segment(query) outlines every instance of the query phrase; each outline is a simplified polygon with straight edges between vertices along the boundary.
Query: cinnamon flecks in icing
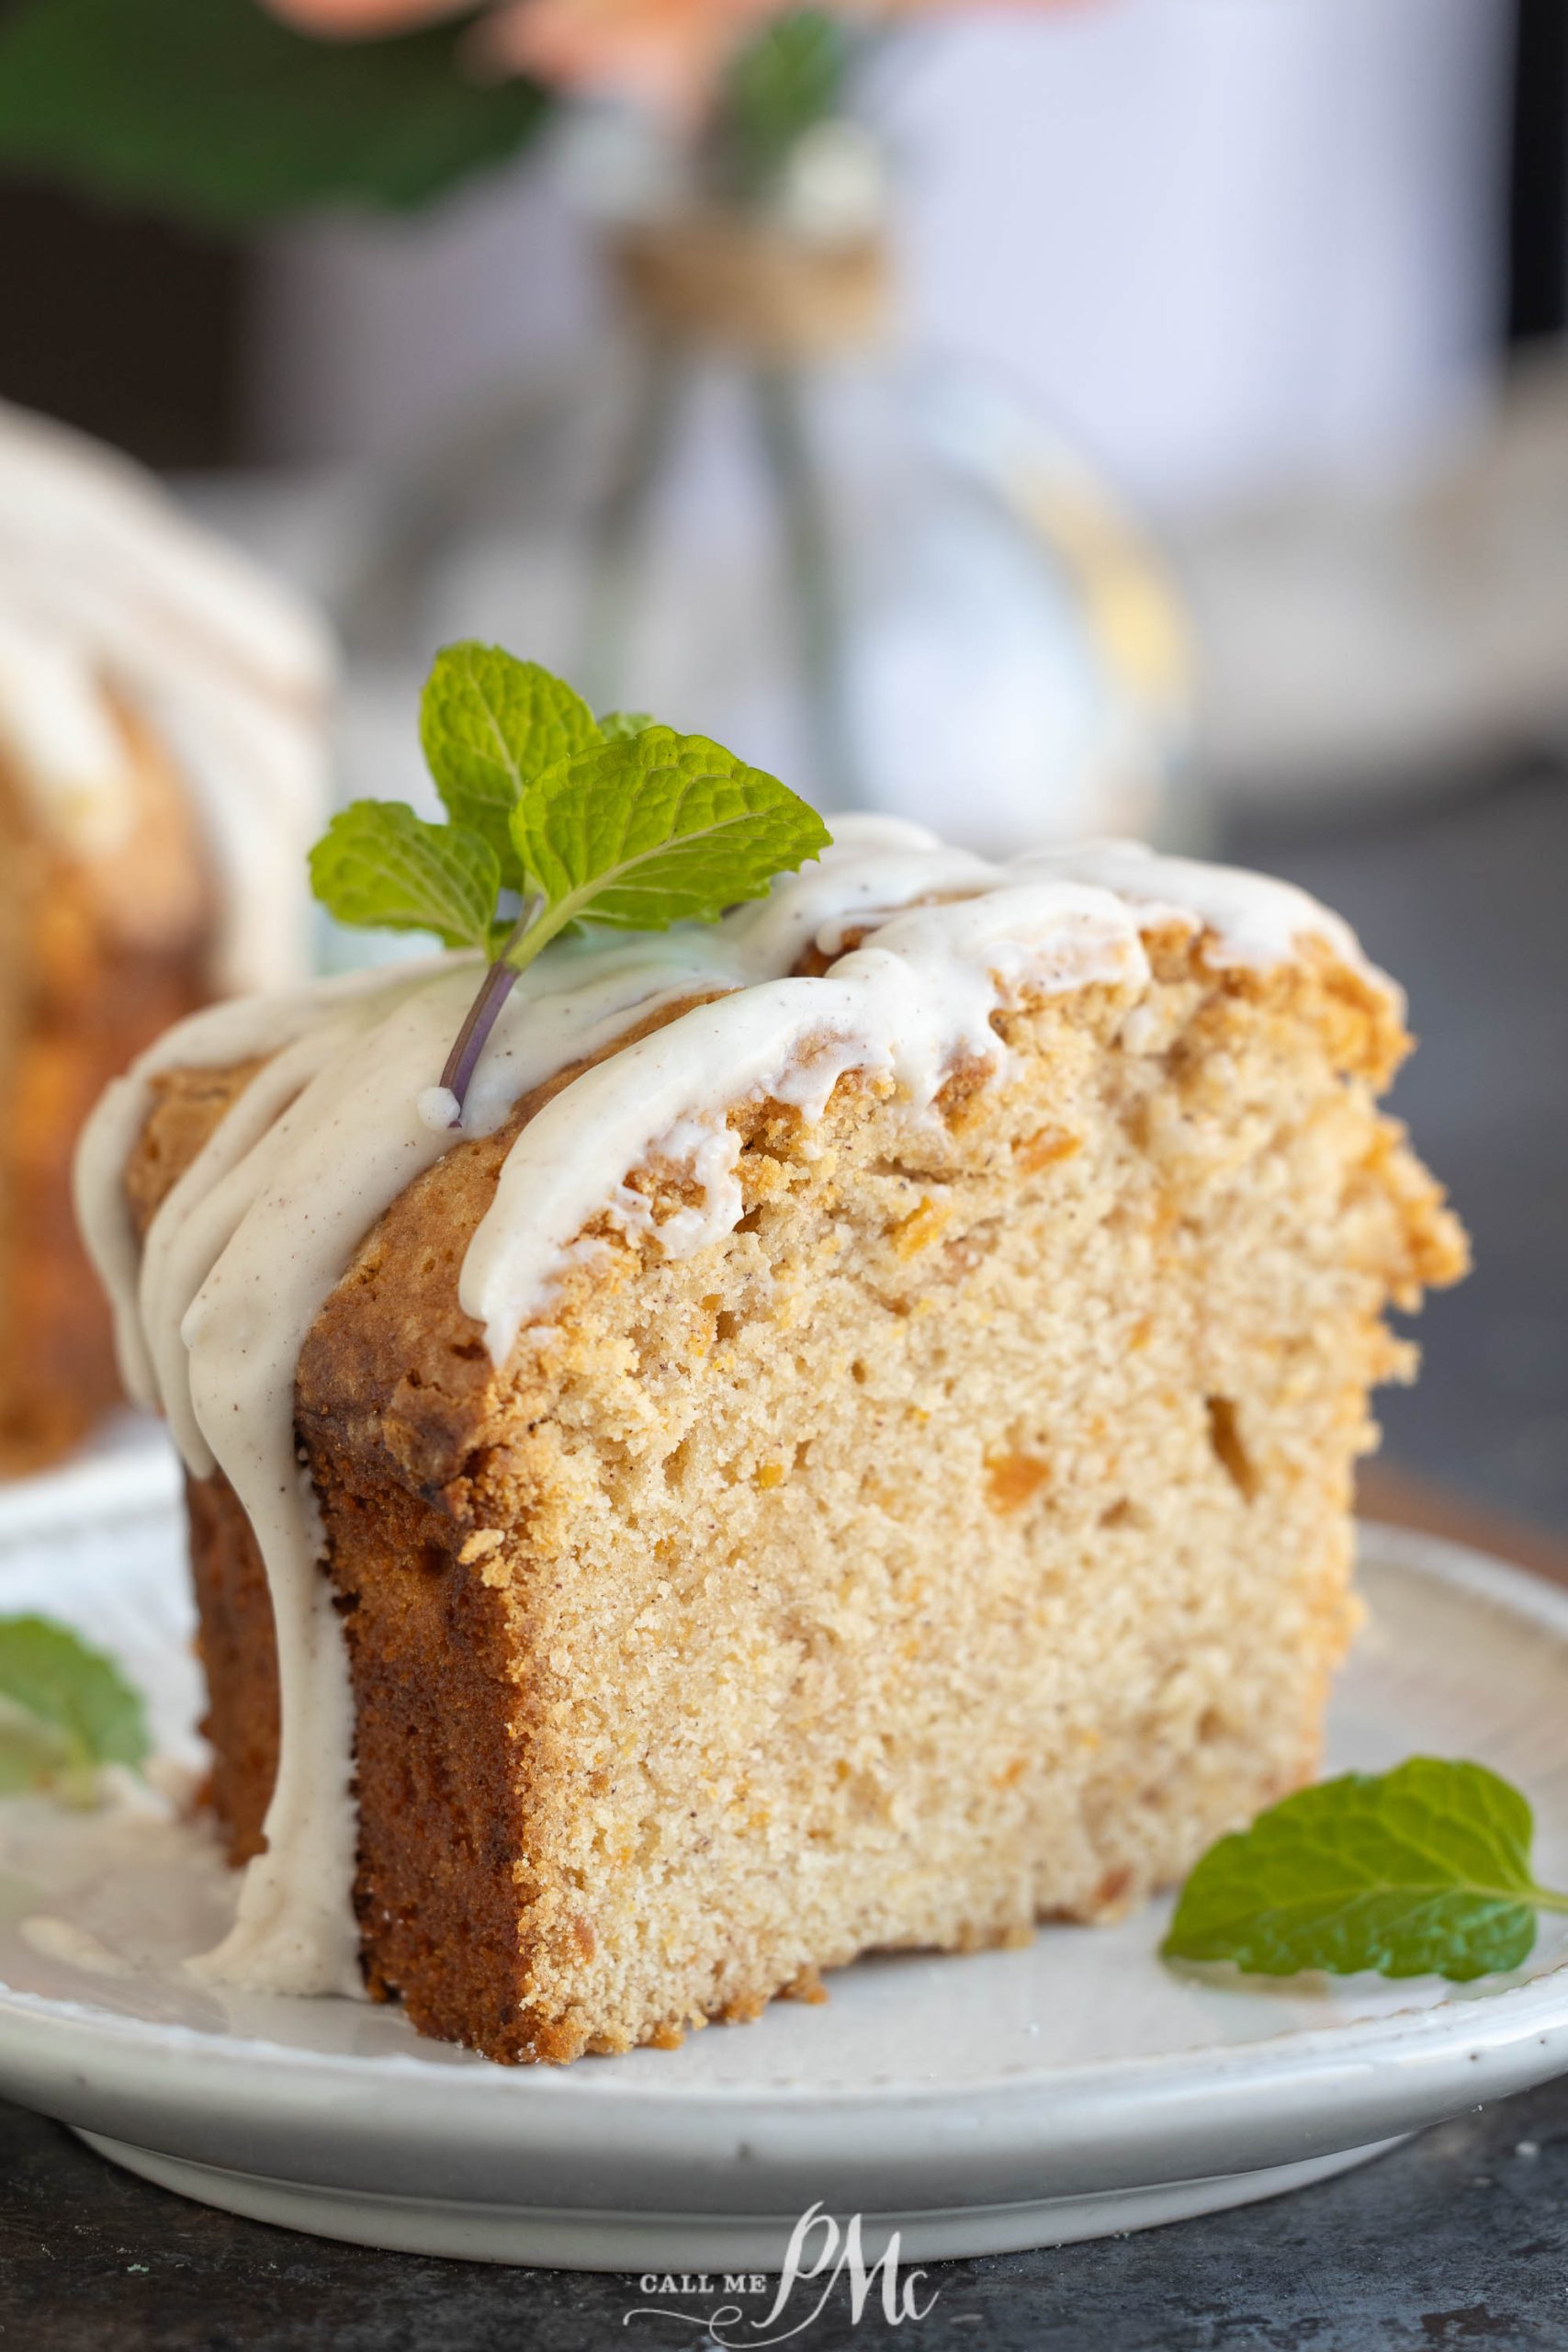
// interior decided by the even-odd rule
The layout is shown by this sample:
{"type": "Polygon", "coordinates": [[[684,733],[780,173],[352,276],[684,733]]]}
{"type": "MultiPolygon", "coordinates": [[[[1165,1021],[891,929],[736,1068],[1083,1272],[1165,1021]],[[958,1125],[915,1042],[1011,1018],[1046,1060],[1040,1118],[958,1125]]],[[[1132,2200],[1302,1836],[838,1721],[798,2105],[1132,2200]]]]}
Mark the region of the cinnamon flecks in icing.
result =
{"type": "Polygon", "coordinates": [[[304,609],[242,557],[187,520],[140,469],[73,434],[0,401],[0,752],[46,827],[83,857],[111,856],[132,820],[136,786],[130,743],[116,718],[116,700],[137,711],[187,780],[202,813],[222,896],[213,981],[222,990],[279,986],[304,967],[308,904],[301,880],[304,855],[320,821],[323,787],[323,710],[332,662],[324,633],[304,609]]]}
{"type": "MultiPolygon", "coordinates": [[[[1109,842],[991,865],[893,820],[844,819],[822,860],[712,927],[563,941],[523,975],[502,1012],[468,1097],[464,1133],[493,1133],[524,1094],[665,1003],[708,999],[583,1072],[522,1129],[461,1267],[459,1296],[502,1364],[527,1324],[547,1318],[562,1270],[581,1260],[583,1228],[599,1216],[646,1230],[646,1210],[625,1179],[651,1156],[691,1170],[698,1201],[658,1227],[660,1249],[683,1255],[728,1234],[741,1212],[727,1108],[750,1097],[784,1099],[815,1120],[844,1071],[887,1073],[914,1120],[926,1116],[958,1058],[1000,1072],[1007,1055],[990,1016],[1013,993],[1148,981],[1144,930],[1174,921],[1207,932],[1210,956],[1258,967],[1288,960],[1311,937],[1373,980],[1343,925],[1287,886],[1109,842]],[[810,955],[832,958],[819,978],[794,976],[810,955]]],[[[127,1376],[136,1395],[161,1405],[193,1473],[224,1472],[250,1513],[271,1585],[279,1646],[283,1745],[265,1854],[250,1864],[233,1934],[204,1964],[213,1974],[265,1990],[352,1992],[359,1984],[353,1913],[352,1713],[343,1636],[331,1603],[315,1503],[296,1453],[293,1385],[304,1337],[365,1238],[409,1182],[453,1146],[428,1099],[474,981],[473,958],[441,956],[429,963],[208,1011],[177,1026],[104,1099],[81,1148],[77,1196],[90,1250],[114,1296],[127,1376]],[[160,1208],[140,1253],[127,1222],[120,1181],[161,1069],[239,1062],[272,1056],[160,1208]]]]}

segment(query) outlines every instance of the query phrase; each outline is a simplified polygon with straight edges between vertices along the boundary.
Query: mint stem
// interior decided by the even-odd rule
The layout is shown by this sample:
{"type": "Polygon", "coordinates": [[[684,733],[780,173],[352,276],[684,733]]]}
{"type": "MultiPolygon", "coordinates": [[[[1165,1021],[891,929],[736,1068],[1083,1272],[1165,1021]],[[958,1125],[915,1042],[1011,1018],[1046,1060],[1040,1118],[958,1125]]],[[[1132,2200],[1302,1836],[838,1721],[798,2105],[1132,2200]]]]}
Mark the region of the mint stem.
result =
{"type": "Polygon", "coordinates": [[[457,1114],[451,1125],[460,1126],[467,1094],[480,1056],[502,1006],[526,961],[508,961],[540,911],[540,901],[536,897],[526,900],[499,957],[489,966],[480,986],[457,1035],[442,1072],[440,1084],[456,1097],[457,1114]]]}
{"type": "Polygon", "coordinates": [[[1568,1913],[1568,1894],[1536,1887],[1531,1890],[1530,1898],[1538,1908],[1558,1913],[1568,1913]]]}
{"type": "Polygon", "coordinates": [[[516,980],[546,945],[574,918],[573,898],[547,906],[542,893],[526,899],[499,956],[491,962],[447,1058],[439,1082],[457,1098],[457,1114],[451,1125],[460,1126],[467,1092],[479,1060],[504,1001],[516,980]]]}

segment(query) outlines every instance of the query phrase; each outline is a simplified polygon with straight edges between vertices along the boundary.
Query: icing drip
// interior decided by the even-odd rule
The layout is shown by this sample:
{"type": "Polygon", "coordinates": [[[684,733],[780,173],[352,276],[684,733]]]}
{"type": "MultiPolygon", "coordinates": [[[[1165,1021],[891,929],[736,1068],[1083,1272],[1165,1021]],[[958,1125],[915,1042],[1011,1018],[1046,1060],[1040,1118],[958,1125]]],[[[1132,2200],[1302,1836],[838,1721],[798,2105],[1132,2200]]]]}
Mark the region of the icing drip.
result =
{"type": "Polygon", "coordinates": [[[222,990],[277,986],[305,965],[307,904],[299,882],[303,856],[321,822],[324,776],[321,715],[332,667],[324,635],[305,610],[240,556],[186,520],[141,470],[73,434],[0,401],[0,741],[46,825],[83,856],[111,856],[133,820],[135,780],[113,697],[135,706],[188,779],[203,812],[223,897],[213,981],[222,990]]]}
{"type": "MultiPolygon", "coordinates": [[[[529,1121],[513,1145],[460,1272],[459,1296],[499,1366],[571,1265],[609,1244],[581,1238],[597,1216],[682,1257],[731,1231],[742,1210],[728,1107],[750,1096],[782,1099],[819,1118],[839,1076],[854,1068],[891,1076],[911,1119],[926,1116],[955,1060],[1005,1063],[990,1016],[1011,991],[1147,981],[1143,929],[1168,920],[1210,930],[1210,956],[1259,967],[1288,959],[1310,935],[1366,973],[1351,934],[1311,900],[1284,886],[1106,842],[991,866],[896,820],[851,818],[818,864],[712,927],[559,942],[521,978],[503,1008],[468,1097],[464,1134],[493,1133],[523,1094],[665,1004],[712,997],[575,1078],[529,1121]],[[653,1227],[646,1199],[625,1180],[651,1158],[690,1171],[700,1198],[653,1227]],[[819,978],[791,976],[811,948],[832,960],[819,978]]],[[[293,1385],[304,1337],[363,1240],[402,1190],[457,1140],[432,1093],[476,981],[473,959],[451,956],[206,1011],[176,1027],[106,1095],[83,1140],[76,1183],[84,1232],[114,1299],[127,1385],[163,1410],[194,1475],[222,1469],[250,1515],[269,1577],[278,1639],[283,1744],[265,1853],[249,1865],[234,1931],[201,1966],[237,1984],[288,1992],[357,1991],[351,1695],[314,1498],[296,1450],[293,1385]],[[231,1063],[271,1056],[172,1191],[137,1250],[120,1182],[162,1069],[231,1063]]]]}

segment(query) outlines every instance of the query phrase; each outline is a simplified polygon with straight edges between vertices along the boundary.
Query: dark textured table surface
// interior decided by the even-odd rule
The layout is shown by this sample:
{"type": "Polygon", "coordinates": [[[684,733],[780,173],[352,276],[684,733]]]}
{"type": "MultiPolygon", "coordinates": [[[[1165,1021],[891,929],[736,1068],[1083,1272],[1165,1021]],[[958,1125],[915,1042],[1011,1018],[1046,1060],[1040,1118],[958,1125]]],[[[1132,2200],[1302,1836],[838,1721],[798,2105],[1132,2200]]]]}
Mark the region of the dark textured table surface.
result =
{"type": "MultiPolygon", "coordinates": [[[[1517,1518],[1568,1531],[1568,788],[1558,775],[1523,775],[1482,791],[1320,833],[1251,826],[1235,854],[1296,876],[1355,921],[1370,951],[1408,983],[1422,1050],[1400,1082],[1397,1103],[1472,1228],[1479,1266],[1471,1283],[1430,1305],[1420,1328],[1427,1365],[1419,1388],[1384,1402],[1393,1460],[1517,1518]]],[[[1568,2346],[1568,2081],[1450,2122],[1363,2169],[1290,2198],[1121,2240],[930,2268],[919,2293],[937,2297],[924,2318],[894,2330],[871,2308],[856,2326],[840,2292],[796,2341],[827,2347],[891,2343],[945,2352],[1401,2352],[1433,2346],[1568,2346]]],[[[54,2125],[0,2106],[0,2343],[54,2352],[577,2352],[711,2342],[675,2318],[626,2320],[646,2300],[632,2278],[515,2271],[369,2252],[252,2224],[186,2203],[112,2169],[54,2125]]]]}
{"type": "MultiPolygon", "coordinates": [[[[1285,2199],[1136,2235],[979,2261],[930,2266],[917,2290],[927,2315],[895,2329],[874,2301],[856,2325],[843,2288],[796,2342],[817,2352],[896,2344],[904,2352],[1428,2352],[1431,2346],[1555,2347],[1568,2343],[1568,2085],[1558,2085],[1451,2122],[1364,2168],[1285,2199]]],[[[109,2167],[57,2126],[0,2108],[0,2342],[42,2352],[698,2352],[712,2340],[694,2325],[626,2316],[649,2301],[635,2278],[514,2270],[377,2253],[295,2235],[184,2202],[109,2167]]]]}

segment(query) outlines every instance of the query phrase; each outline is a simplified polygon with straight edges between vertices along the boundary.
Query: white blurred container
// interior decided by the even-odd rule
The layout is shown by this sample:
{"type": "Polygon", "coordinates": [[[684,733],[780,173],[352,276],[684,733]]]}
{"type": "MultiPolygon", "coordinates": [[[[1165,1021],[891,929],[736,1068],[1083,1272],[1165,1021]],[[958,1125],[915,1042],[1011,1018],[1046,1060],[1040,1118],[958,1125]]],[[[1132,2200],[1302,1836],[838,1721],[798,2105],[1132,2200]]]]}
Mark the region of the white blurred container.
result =
{"type": "MultiPolygon", "coordinates": [[[[1500,293],[1510,11],[1497,0],[1078,0],[1078,6],[919,25],[893,45],[872,105],[901,162],[905,294],[917,339],[931,349],[1001,368],[1128,490],[1156,507],[1184,507],[1306,475],[1411,463],[1472,413],[1486,392],[1500,293]]],[[[396,451],[462,396],[578,344],[598,318],[584,233],[545,173],[530,160],[414,222],[343,222],[277,240],[265,260],[255,321],[254,435],[257,455],[298,458],[396,451]]]]}

